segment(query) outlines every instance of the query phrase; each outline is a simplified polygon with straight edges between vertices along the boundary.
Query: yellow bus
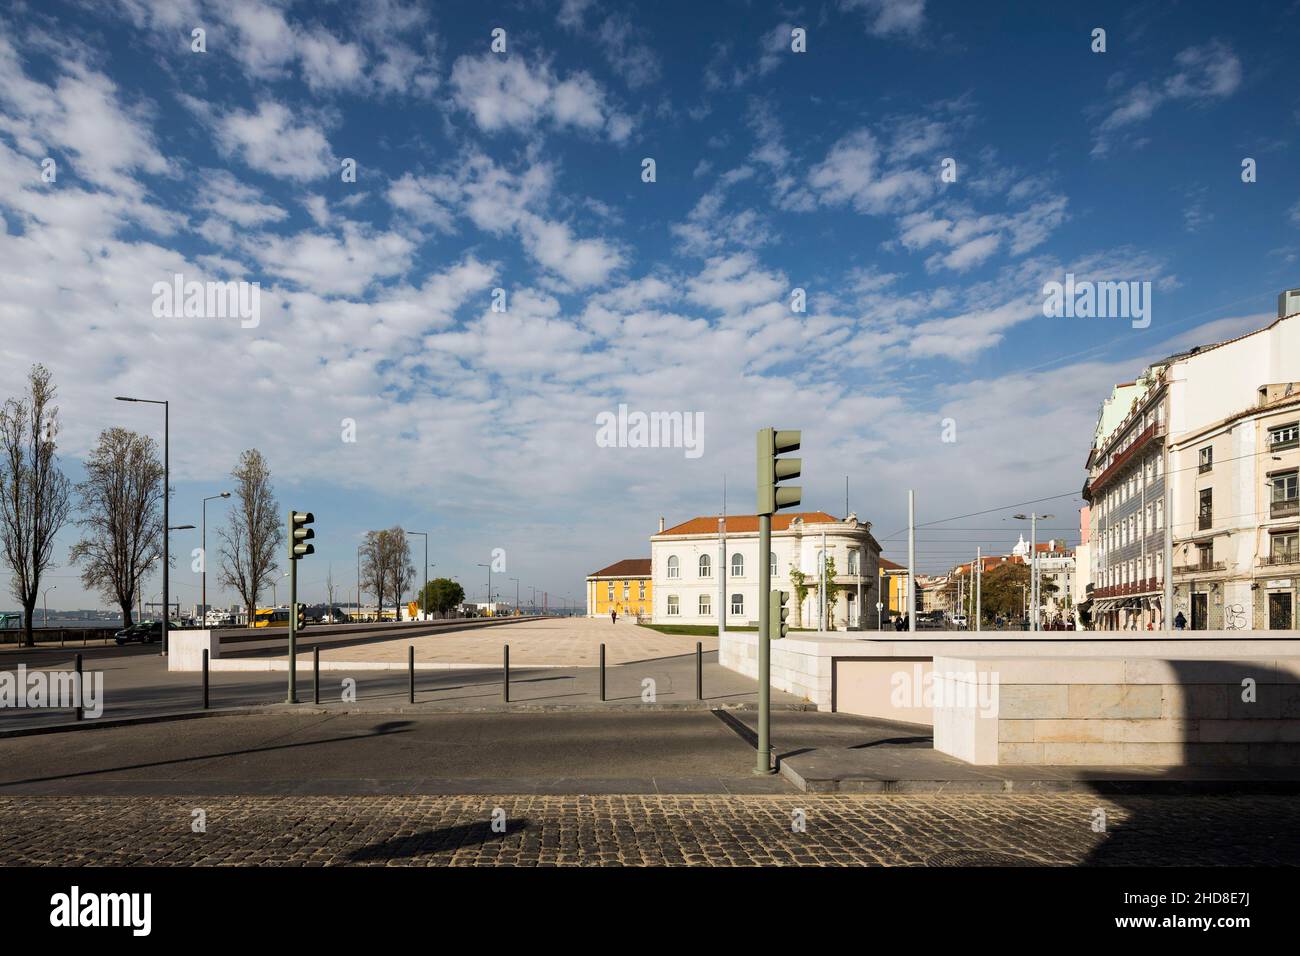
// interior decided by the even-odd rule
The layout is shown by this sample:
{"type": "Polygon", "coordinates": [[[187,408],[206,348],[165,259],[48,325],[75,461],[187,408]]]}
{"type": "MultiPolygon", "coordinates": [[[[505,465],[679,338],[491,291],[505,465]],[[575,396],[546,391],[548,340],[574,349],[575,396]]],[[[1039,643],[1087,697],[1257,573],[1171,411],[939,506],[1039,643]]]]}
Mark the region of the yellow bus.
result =
{"type": "Polygon", "coordinates": [[[286,608],[263,608],[255,611],[252,627],[256,628],[277,627],[288,627],[290,622],[290,611],[286,608]]]}

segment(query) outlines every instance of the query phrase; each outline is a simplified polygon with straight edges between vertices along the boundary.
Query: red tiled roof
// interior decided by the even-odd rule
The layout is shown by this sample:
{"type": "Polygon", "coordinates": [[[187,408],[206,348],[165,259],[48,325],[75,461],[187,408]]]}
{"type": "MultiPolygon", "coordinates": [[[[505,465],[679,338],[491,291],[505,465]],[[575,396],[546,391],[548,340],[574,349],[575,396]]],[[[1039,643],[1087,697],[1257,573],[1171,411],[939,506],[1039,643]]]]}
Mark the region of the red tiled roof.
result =
{"type": "MultiPolygon", "coordinates": [[[[715,534],[718,529],[718,516],[704,516],[693,518],[659,533],[655,536],[670,535],[715,534]]],[[[824,512],[806,512],[804,513],[777,513],[772,516],[772,531],[787,531],[794,518],[801,518],[805,524],[833,523],[841,520],[824,512]]],[[[730,515],[725,518],[727,531],[737,533],[758,532],[758,515],[730,515]]]]}
{"type": "Polygon", "coordinates": [[[905,570],[904,566],[885,558],[881,557],[879,560],[879,568],[886,570],[905,570]]]}
{"type": "Polygon", "coordinates": [[[651,558],[638,558],[636,559],[626,559],[594,572],[587,577],[613,577],[622,578],[649,577],[651,573],[651,558]]]}

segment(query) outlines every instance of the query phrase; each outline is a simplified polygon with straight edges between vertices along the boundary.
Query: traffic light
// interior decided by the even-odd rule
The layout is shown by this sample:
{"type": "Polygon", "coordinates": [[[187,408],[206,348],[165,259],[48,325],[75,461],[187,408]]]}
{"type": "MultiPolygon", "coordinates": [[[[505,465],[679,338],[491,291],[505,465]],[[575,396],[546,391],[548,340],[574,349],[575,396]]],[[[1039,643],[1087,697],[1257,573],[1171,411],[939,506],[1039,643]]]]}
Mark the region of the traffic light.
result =
{"type": "Polygon", "coordinates": [[[785,638],[789,630],[786,621],[789,614],[788,603],[791,593],[778,590],[772,590],[769,595],[769,628],[773,639],[785,638]]]}
{"type": "Polygon", "coordinates": [[[306,525],[314,523],[314,515],[309,512],[290,512],[289,556],[291,561],[314,553],[314,546],[306,542],[314,538],[314,531],[306,525]]]}
{"type": "Polygon", "coordinates": [[[778,487],[777,482],[801,475],[801,458],[777,458],[780,454],[797,450],[800,446],[801,431],[797,430],[776,430],[770,427],[758,430],[757,443],[757,514],[770,515],[782,508],[798,506],[801,501],[801,488],[797,486],[778,487]]]}
{"type": "Polygon", "coordinates": [[[299,603],[295,605],[295,629],[300,630],[304,628],[306,624],[306,615],[307,607],[305,603],[299,603]]]}

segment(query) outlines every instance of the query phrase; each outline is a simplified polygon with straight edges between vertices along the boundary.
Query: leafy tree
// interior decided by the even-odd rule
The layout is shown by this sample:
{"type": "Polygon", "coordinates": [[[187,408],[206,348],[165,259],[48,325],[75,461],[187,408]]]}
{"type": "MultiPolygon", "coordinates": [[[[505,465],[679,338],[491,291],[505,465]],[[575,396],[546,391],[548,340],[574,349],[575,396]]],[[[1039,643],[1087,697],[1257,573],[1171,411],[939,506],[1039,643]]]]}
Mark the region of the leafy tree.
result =
{"type": "Polygon", "coordinates": [[[54,539],[67,519],[70,509],[70,484],[57,465],[55,438],[58,430],[58,409],[53,403],[57,390],[46,367],[36,364],[29,371],[27,396],[7,399],[0,411],[0,539],[5,563],[12,571],[11,592],[23,607],[23,644],[33,645],[33,617],[43,574],[52,565],[54,539]]]}
{"type": "Polygon", "coordinates": [[[133,623],[131,612],[142,578],[162,556],[163,523],[161,509],[164,472],[154,439],[122,428],[104,430],[85,463],[86,479],[77,486],[81,516],[75,522],[87,534],[71,548],[71,561],[82,566],[81,582],[89,589],[98,590],[107,600],[115,600],[121,609],[124,627],[133,623]]]}
{"type": "MultiPolygon", "coordinates": [[[[1021,618],[1024,614],[1026,593],[1030,590],[1030,567],[1026,564],[1008,561],[988,569],[982,576],[980,586],[980,604],[983,618],[987,621],[1000,615],[1006,618],[1021,618]]],[[[1048,578],[1040,578],[1040,584],[1043,594],[1052,594],[1058,589],[1048,578]]],[[[967,604],[973,608],[973,584],[967,593],[967,604]]]]}
{"type": "Polygon", "coordinates": [[[807,580],[807,574],[792,564],[788,574],[794,588],[796,604],[796,611],[795,620],[798,626],[803,627],[802,606],[810,590],[807,580]]]}
{"type": "Polygon", "coordinates": [[[465,592],[460,584],[448,578],[440,577],[429,581],[424,596],[424,604],[431,612],[445,614],[454,609],[465,601],[465,592]]]}
{"type": "Polygon", "coordinates": [[[824,578],[826,585],[827,618],[826,625],[827,629],[831,629],[831,623],[834,619],[834,609],[839,597],[839,592],[834,583],[836,568],[833,556],[827,555],[824,561],[824,578]]]}

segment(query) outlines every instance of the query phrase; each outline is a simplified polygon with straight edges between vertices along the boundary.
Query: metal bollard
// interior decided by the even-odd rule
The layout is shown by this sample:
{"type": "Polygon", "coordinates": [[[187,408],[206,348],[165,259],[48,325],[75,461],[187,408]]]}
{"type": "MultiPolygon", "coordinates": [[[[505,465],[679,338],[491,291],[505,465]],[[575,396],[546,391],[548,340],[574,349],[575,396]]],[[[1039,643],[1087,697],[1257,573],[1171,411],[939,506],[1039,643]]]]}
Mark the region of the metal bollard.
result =
{"type": "Polygon", "coordinates": [[[703,700],[702,685],[702,643],[697,641],[696,648],[696,700],[703,700]]]}
{"type": "Polygon", "coordinates": [[[504,645],[503,682],[503,699],[506,703],[510,701],[510,677],[509,654],[509,644],[504,645]]]}
{"type": "Polygon", "coordinates": [[[82,654],[78,653],[75,657],[76,687],[76,691],[77,697],[75,711],[75,720],[80,721],[84,719],[82,703],[84,699],[83,680],[84,682],[83,667],[83,659],[82,654]]]}
{"type": "Polygon", "coordinates": [[[414,645],[408,646],[408,663],[409,685],[409,703],[415,704],[415,662],[414,645]]]}
{"type": "Polygon", "coordinates": [[[599,650],[599,698],[602,702],[606,701],[606,672],[605,668],[606,662],[606,645],[601,642],[599,650]]]}
{"type": "Polygon", "coordinates": [[[320,671],[319,666],[320,662],[319,653],[319,645],[313,645],[313,700],[314,704],[319,705],[320,701],[320,671]]]}
{"type": "Polygon", "coordinates": [[[209,650],[205,647],[202,652],[203,698],[203,702],[202,706],[204,710],[209,709],[209,650]]]}

